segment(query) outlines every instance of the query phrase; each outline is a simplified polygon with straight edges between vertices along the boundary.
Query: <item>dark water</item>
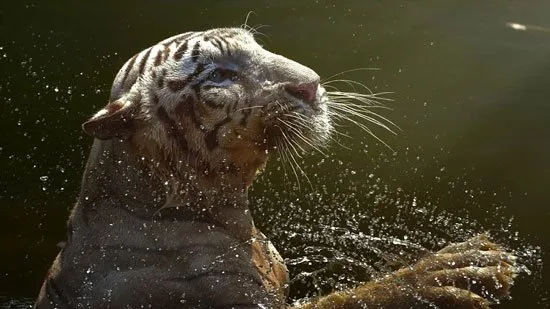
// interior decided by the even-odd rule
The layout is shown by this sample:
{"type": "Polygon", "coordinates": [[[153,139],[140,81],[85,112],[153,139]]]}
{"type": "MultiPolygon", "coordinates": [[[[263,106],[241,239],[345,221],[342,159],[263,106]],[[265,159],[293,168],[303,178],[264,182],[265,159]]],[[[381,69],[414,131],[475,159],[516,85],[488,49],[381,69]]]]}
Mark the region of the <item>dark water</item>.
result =
{"type": "Polygon", "coordinates": [[[284,172],[280,162],[273,160],[254,188],[251,196],[257,221],[288,260],[293,278],[293,299],[336,288],[343,288],[411,261],[421,253],[487,230],[498,241],[517,251],[529,271],[523,271],[512,291],[513,298],[499,308],[549,308],[550,273],[542,266],[550,260],[550,30],[549,1],[253,1],[150,1],[59,1],[5,1],[0,4],[0,200],[1,236],[0,303],[9,300],[23,301],[36,296],[43,277],[57,250],[56,243],[64,239],[64,224],[79,187],[80,175],[92,140],[82,134],[80,124],[107,100],[111,82],[122,63],[137,51],[175,33],[224,26],[240,26],[250,10],[249,25],[267,25],[259,29],[268,37],[260,37],[265,47],[310,66],[324,76],[359,67],[381,68],[376,71],[357,71],[342,76],[366,84],[376,92],[392,91],[392,111],[382,112],[403,130],[396,137],[382,130],[374,131],[394,149],[394,152],[351,125],[340,128],[352,137],[339,140],[349,150],[333,142],[326,158],[319,154],[304,157],[302,165],[310,180],[284,172]],[[515,30],[506,23],[520,23],[528,27],[515,30]]]}

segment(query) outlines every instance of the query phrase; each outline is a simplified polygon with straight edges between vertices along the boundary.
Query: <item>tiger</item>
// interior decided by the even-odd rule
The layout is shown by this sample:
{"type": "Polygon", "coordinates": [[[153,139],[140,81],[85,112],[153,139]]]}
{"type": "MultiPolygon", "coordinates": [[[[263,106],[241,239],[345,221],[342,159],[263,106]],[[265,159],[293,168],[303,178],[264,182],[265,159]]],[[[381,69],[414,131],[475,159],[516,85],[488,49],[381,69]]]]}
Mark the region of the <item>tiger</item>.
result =
{"type": "Polygon", "coordinates": [[[269,158],[294,149],[313,149],[328,142],[336,122],[345,118],[337,109],[345,98],[363,101],[367,96],[326,90],[316,72],[301,64],[265,49],[256,41],[254,30],[240,28],[218,28],[175,35],[138,53],[126,62],[115,77],[108,103],[83,124],[83,131],[95,138],[83,174],[80,193],[67,222],[67,239],[47,273],[34,307],[39,309],[100,308],[292,308],[296,309],[397,308],[486,308],[508,295],[517,272],[514,255],[482,235],[460,243],[455,243],[420,259],[414,264],[348,290],[338,291],[306,301],[290,304],[288,300],[289,275],[283,259],[269,239],[255,226],[249,207],[248,190],[259,172],[264,169],[269,158]]]}

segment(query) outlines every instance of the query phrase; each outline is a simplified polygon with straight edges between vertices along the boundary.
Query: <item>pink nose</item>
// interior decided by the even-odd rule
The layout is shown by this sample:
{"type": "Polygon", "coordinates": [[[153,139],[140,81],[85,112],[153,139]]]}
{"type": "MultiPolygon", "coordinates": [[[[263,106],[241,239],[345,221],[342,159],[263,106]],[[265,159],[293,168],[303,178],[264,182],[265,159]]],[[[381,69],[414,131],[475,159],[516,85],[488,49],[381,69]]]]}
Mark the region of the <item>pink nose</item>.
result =
{"type": "Polygon", "coordinates": [[[311,105],[315,103],[317,96],[317,90],[319,83],[317,82],[311,82],[309,83],[304,83],[296,85],[292,84],[286,86],[285,89],[289,94],[311,105]]]}

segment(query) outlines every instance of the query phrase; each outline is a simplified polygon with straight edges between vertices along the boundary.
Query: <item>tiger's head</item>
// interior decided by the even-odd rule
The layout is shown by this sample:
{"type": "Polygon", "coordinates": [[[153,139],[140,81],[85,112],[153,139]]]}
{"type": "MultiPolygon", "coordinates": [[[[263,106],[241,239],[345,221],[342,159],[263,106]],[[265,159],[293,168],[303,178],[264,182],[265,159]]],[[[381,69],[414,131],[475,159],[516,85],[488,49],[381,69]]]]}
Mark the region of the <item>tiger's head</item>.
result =
{"type": "Polygon", "coordinates": [[[265,165],[270,152],[292,147],[302,149],[323,143],[328,137],[332,127],[327,107],[328,98],[317,74],[308,67],[266,50],[259,45],[249,31],[238,28],[227,28],[198,32],[189,32],[169,38],[133,56],[121,69],[115,79],[111,92],[110,102],[83,125],[84,131],[100,140],[118,139],[131,142],[141,158],[146,158],[158,170],[167,175],[173,176],[190,168],[198,175],[217,177],[224,175],[233,175],[247,186],[251,183],[257,171],[265,165]]]}

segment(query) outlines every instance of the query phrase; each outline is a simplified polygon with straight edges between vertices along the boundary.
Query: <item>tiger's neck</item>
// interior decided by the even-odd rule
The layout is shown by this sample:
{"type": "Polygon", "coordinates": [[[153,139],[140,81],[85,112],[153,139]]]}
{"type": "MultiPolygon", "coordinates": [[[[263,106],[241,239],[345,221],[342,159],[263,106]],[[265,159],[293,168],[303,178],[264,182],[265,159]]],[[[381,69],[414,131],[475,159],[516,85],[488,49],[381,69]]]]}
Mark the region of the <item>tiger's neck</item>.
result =
{"type": "Polygon", "coordinates": [[[254,226],[248,207],[247,185],[243,185],[243,177],[249,177],[249,175],[226,173],[211,175],[197,175],[195,168],[183,169],[167,177],[151,167],[156,165],[140,155],[132,144],[126,141],[114,140],[105,141],[95,140],[86,168],[79,202],[83,207],[93,208],[99,212],[109,212],[111,207],[124,209],[134,216],[148,220],[179,220],[192,219],[207,220],[232,232],[234,237],[245,240],[249,239],[254,226]],[[108,203],[106,207],[100,206],[108,203]]]}

